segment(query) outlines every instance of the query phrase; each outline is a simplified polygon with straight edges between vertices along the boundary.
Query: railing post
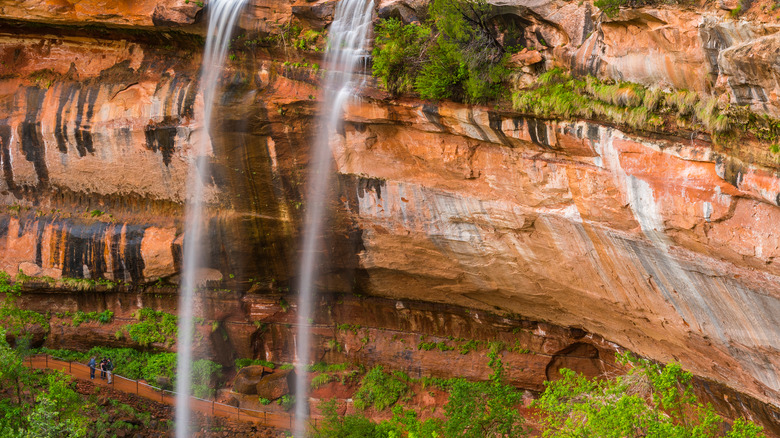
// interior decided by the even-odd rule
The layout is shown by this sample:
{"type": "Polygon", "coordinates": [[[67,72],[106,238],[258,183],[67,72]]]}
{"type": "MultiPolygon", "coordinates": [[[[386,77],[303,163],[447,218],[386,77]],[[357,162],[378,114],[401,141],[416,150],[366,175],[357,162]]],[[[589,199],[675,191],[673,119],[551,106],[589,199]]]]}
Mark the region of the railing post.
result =
{"type": "Polygon", "coordinates": [[[136,380],[136,395],[139,395],[139,382],[140,381],[136,380]]]}
{"type": "Polygon", "coordinates": [[[47,353],[45,356],[46,363],[46,367],[48,370],[48,359],[49,355],[47,353]]]}
{"type": "Polygon", "coordinates": [[[164,389],[161,389],[161,403],[164,403],[164,389]]]}
{"type": "Polygon", "coordinates": [[[215,410],[215,400],[212,400],[212,416],[214,416],[215,410]]]}

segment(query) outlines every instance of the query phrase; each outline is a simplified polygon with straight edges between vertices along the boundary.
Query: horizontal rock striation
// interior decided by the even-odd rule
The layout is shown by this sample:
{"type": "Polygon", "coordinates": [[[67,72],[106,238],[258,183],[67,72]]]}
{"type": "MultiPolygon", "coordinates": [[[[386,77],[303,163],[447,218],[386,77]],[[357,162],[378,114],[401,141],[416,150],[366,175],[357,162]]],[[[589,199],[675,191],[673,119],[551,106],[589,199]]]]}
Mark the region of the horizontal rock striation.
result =
{"type": "MultiPolygon", "coordinates": [[[[602,341],[589,344],[601,354],[617,345],[662,362],[677,361],[717,390],[714,397],[725,411],[740,403],[722,384],[755,398],[747,404],[768,424],[780,422],[771,407],[780,405],[780,269],[774,264],[780,245],[774,226],[780,219],[780,180],[777,163],[765,144],[714,145],[698,132],[674,135],[627,132],[597,121],[536,119],[502,110],[401,98],[392,100],[371,86],[347,110],[345,127],[332,140],[335,176],[330,196],[333,213],[326,237],[322,289],[462,306],[480,312],[516,314],[547,327],[586,332],[602,341]]],[[[0,270],[37,277],[105,278],[123,282],[126,294],[110,305],[126,309],[138,305],[131,293],[160,279],[176,284],[183,236],[181,224],[192,146],[199,139],[202,98],[198,91],[198,13],[192,4],[134,2],[134,11],[96,12],[99,2],[58,3],[46,1],[3,4],[4,24],[0,39],[0,270]],[[78,27],[87,17],[101,23],[99,29],[78,27]],[[166,19],[153,18],[163,7],[166,19]]],[[[207,176],[211,262],[206,276],[219,288],[237,291],[204,307],[217,321],[241,320],[214,333],[230,338],[214,356],[237,354],[278,360],[290,353],[291,334],[282,321],[262,337],[253,321],[275,320],[278,309],[257,297],[288,292],[293,279],[309,149],[317,121],[320,72],[307,66],[322,60],[319,53],[298,53],[288,46],[260,45],[235,51],[226,72],[212,137],[211,173],[207,176]]],[[[775,27],[755,21],[733,21],[720,12],[653,8],[625,11],[607,20],[590,3],[497,2],[502,20],[520,25],[526,47],[536,47],[548,66],[563,64],[578,73],[698,91],[778,116],[774,95],[775,27]]],[[[266,36],[294,18],[317,30],[328,23],[331,4],[254,2],[240,31],[266,36]]],[[[398,361],[410,367],[419,357],[391,344],[358,354],[360,339],[346,338],[349,359],[398,361]]],[[[385,2],[377,10],[384,16],[422,18],[425,4],[385,2]]],[[[527,357],[517,368],[534,369],[534,386],[547,376],[549,362],[527,357]]],[[[574,339],[549,354],[592,354],[574,339]]],[[[420,374],[444,372],[440,363],[421,367],[420,374]]],[[[73,298],[76,308],[94,305],[73,298]]],[[[459,319],[446,330],[470,324],[459,319]]],[[[55,339],[78,336],[75,329],[55,339]]],[[[486,369],[468,375],[480,379],[486,369]]]]}

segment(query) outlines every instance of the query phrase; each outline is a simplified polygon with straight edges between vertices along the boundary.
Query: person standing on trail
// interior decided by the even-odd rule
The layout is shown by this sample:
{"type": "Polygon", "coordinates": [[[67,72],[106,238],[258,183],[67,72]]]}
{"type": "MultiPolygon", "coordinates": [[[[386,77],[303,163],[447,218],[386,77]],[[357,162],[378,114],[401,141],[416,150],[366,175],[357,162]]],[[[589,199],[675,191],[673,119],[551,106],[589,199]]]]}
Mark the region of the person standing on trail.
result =
{"type": "Polygon", "coordinates": [[[105,367],[107,375],[107,383],[111,384],[112,382],[112,372],[114,367],[113,364],[112,360],[108,357],[105,367]]]}
{"type": "Polygon", "coordinates": [[[103,358],[100,363],[99,365],[101,372],[100,377],[101,379],[105,379],[106,377],[106,358],[103,358]]]}
{"type": "Polygon", "coordinates": [[[88,365],[90,369],[90,379],[93,380],[95,376],[96,362],[96,358],[97,357],[93,356],[89,359],[88,365]]]}

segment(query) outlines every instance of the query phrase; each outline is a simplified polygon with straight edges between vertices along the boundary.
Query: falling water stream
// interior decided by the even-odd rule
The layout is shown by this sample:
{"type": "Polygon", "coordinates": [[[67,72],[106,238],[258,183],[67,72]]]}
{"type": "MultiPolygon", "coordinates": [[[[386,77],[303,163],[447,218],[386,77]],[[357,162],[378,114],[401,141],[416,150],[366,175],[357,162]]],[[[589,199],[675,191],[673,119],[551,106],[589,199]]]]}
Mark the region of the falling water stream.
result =
{"type": "Polygon", "coordinates": [[[299,280],[298,327],[296,339],[295,436],[299,438],[305,437],[308,414],[308,391],[309,387],[307,375],[310,356],[312,306],[315,295],[315,284],[322,259],[320,255],[320,236],[326,217],[326,197],[328,191],[331,159],[330,140],[342,122],[344,105],[349,98],[355,95],[361,84],[355,80],[355,70],[364,64],[366,54],[365,49],[373,11],[373,0],[341,0],[338,5],[329,32],[329,42],[324,65],[327,70],[323,100],[320,112],[319,128],[312,153],[307,182],[308,186],[304,222],[302,254],[299,269],[299,280]]]}
{"type": "Polygon", "coordinates": [[[197,282],[197,272],[204,262],[202,250],[205,242],[202,241],[203,215],[204,177],[207,173],[208,157],[211,144],[210,128],[212,113],[218,82],[222,72],[231,37],[232,30],[246,0],[210,0],[208,7],[209,21],[208,30],[202,65],[200,85],[204,102],[203,120],[202,121],[203,131],[199,141],[195,143],[195,158],[189,174],[187,211],[185,217],[185,235],[181,292],[180,290],[176,399],[176,410],[175,421],[177,438],[189,438],[192,353],[193,327],[193,304],[197,282]]]}

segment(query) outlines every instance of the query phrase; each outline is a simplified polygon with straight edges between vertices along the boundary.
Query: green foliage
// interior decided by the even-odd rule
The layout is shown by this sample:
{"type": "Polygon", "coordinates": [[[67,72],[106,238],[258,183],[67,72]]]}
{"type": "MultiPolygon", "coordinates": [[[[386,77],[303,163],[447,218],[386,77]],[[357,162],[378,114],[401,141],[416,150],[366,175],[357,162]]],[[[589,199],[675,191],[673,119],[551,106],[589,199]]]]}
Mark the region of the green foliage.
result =
{"type": "Polygon", "coordinates": [[[332,376],[323,372],[322,374],[319,374],[312,378],[310,385],[312,389],[316,389],[321,387],[327,384],[333,380],[332,376]]]}
{"type": "Polygon", "coordinates": [[[19,283],[12,283],[10,277],[7,273],[0,271],[0,294],[6,295],[0,305],[0,326],[4,327],[8,333],[17,339],[18,344],[20,340],[27,339],[31,336],[32,330],[36,327],[41,327],[46,332],[50,332],[50,324],[46,316],[30,310],[20,309],[17,305],[17,300],[21,293],[21,288],[19,283]]]}
{"type": "Polygon", "coordinates": [[[414,23],[405,25],[397,19],[392,18],[379,21],[374,30],[375,38],[374,48],[372,52],[373,62],[373,75],[379,78],[385,89],[394,95],[414,91],[415,79],[419,73],[427,57],[427,49],[431,35],[431,30],[429,26],[414,23]]]}
{"type": "Polygon", "coordinates": [[[117,283],[110,280],[104,279],[73,278],[67,277],[63,277],[60,281],[62,285],[68,288],[80,291],[94,290],[98,286],[104,286],[110,289],[116,287],[117,283]]]}
{"type": "Polygon", "coordinates": [[[540,75],[536,88],[517,91],[513,97],[514,108],[520,111],[544,117],[599,119],[641,130],[657,130],[664,125],[664,114],[674,119],[677,125],[683,128],[706,131],[717,137],[727,135],[737,126],[756,126],[750,130],[771,134],[771,138],[777,138],[780,126],[774,126],[770,121],[757,118],[749,119],[738,110],[730,106],[720,107],[716,99],[699,97],[697,93],[681,90],[670,93],[645,88],[637,84],[622,82],[605,82],[589,76],[583,79],[574,78],[559,67],[540,75]]]}
{"type": "Polygon", "coordinates": [[[474,103],[483,102],[500,97],[503,89],[502,84],[509,74],[507,64],[509,49],[504,48],[500,42],[497,28],[489,22],[494,12],[493,7],[484,0],[433,0],[429,10],[430,20],[424,24],[404,24],[393,18],[379,21],[375,29],[375,41],[373,53],[373,73],[387,90],[393,94],[415,91],[426,99],[455,99],[474,103]]]}
{"type": "Polygon", "coordinates": [[[439,342],[420,342],[418,345],[418,350],[422,350],[427,351],[433,350],[435,348],[442,352],[447,351],[454,350],[456,347],[449,346],[446,342],[443,341],[439,342]]]}
{"type": "Polygon", "coordinates": [[[194,396],[201,398],[213,397],[216,392],[216,382],[223,377],[221,364],[205,359],[196,360],[192,365],[192,388],[194,396]]]}
{"type": "MultiPolygon", "coordinates": [[[[435,25],[439,32],[436,42],[438,49],[431,51],[432,61],[437,58],[441,61],[439,67],[446,65],[455,68],[449,72],[446,83],[460,78],[457,88],[462,89],[464,99],[468,102],[482,102],[499,97],[502,89],[501,82],[509,73],[506,66],[507,52],[499,41],[496,28],[488,23],[494,8],[484,0],[434,0],[430,7],[430,14],[435,25]]],[[[430,77],[432,73],[443,73],[438,68],[433,70],[424,70],[420,76],[427,77],[424,82],[431,85],[436,83],[436,78],[430,77]]],[[[432,89],[419,89],[421,95],[436,99],[428,92],[440,87],[441,83],[432,89]]]]}
{"type": "Polygon", "coordinates": [[[449,400],[445,408],[447,418],[444,436],[451,437],[476,438],[489,437],[522,437],[528,435],[523,420],[515,406],[521,402],[522,394],[514,388],[496,381],[488,382],[469,382],[462,379],[455,379],[452,383],[449,400]]]}
{"type": "Polygon", "coordinates": [[[286,394],[277,400],[277,403],[286,411],[291,409],[295,404],[295,396],[294,396],[286,394]]]}
{"type": "Polygon", "coordinates": [[[256,365],[260,365],[271,369],[276,368],[274,364],[270,362],[265,360],[257,359],[240,358],[235,360],[235,368],[240,369],[249,366],[256,365]]]}
{"type": "Polygon", "coordinates": [[[337,372],[344,371],[350,366],[346,363],[334,364],[328,364],[324,362],[319,362],[309,366],[308,368],[310,372],[337,372]]]}
{"type": "Polygon", "coordinates": [[[121,430],[125,433],[141,424],[149,428],[151,417],[150,413],[140,413],[133,408],[113,400],[106,404],[98,405],[97,397],[91,396],[87,399],[76,393],[70,377],[59,372],[45,372],[31,370],[24,365],[18,352],[10,348],[5,341],[5,334],[0,329],[0,385],[7,397],[11,389],[12,396],[0,399],[0,436],[9,438],[48,437],[65,438],[84,437],[107,438],[117,436],[121,430]],[[111,420],[120,415],[124,420],[111,420]],[[13,389],[17,384],[21,391],[13,389]]]}
{"type": "Polygon", "coordinates": [[[730,14],[732,18],[738,18],[741,13],[742,13],[743,7],[743,3],[739,2],[737,6],[734,9],[730,10],[730,14]]]}
{"type": "Polygon", "coordinates": [[[335,400],[324,402],[319,406],[324,416],[321,426],[314,431],[313,438],[383,438],[387,436],[377,430],[378,426],[363,416],[355,415],[339,416],[337,412],[337,408],[335,400]]]}
{"type": "MultiPolygon", "coordinates": [[[[711,406],[705,406],[698,402],[692,390],[690,373],[685,371],[677,364],[670,364],[662,367],[645,360],[636,359],[627,354],[621,357],[622,361],[630,363],[632,367],[626,375],[607,380],[590,380],[567,369],[561,370],[562,379],[546,383],[546,390],[535,404],[543,413],[540,417],[545,425],[544,438],[580,436],[612,438],[652,437],[657,438],[706,438],[720,436],[719,429],[722,419],[715,414],[711,406]]],[[[727,437],[749,436],[758,438],[764,436],[760,427],[741,419],[734,424],[727,437]]]]}
{"type": "Polygon", "coordinates": [[[109,323],[113,320],[114,312],[109,310],[105,310],[101,312],[92,312],[86,313],[80,310],[73,316],[72,322],[72,326],[77,327],[81,324],[85,322],[97,322],[101,324],[105,324],[109,323]]]}
{"type": "MultiPolygon", "coordinates": [[[[391,438],[407,437],[420,438],[456,437],[473,438],[499,438],[522,437],[527,435],[523,420],[515,406],[521,401],[521,395],[515,388],[501,383],[503,366],[499,355],[500,344],[495,344],[492,361],[494,376],[490,382],[469,382],[463,379],[428,379],[427,386],[435,385],[450,391],[450,398],[445,408],[446,420],[432,419],[420,421],[417,413],[399,406],[392,407],[393,418],[376,424],[359,415],[337,416],[335,401],[320,404],[325,420],[315,432],[314,436],[319,438],[364,437],[391,438]]],[[[388,386],[397,388],[391,396],[386,396],[385,407],[393,404],[406,389],[403,382],[411,379],[396,372],[392,377],[384,373],[379,366],[369,372],[361,383],[359,393],[364,390],[369,393],[388,391],[388,386]],[[392,382],[393,376],[397,379],[396,384],[392,382]]],[[[374,407],[383,410],[374,399],[374,407]]],[[[358,396],[354,406],[358,407],[358,396]]],[[[365,404],[361,399],[361,407],[365,404]]]]}
{"type": "Polygon", "coordinates": [[[376,366],[369,371],[364,377],[361,382],[358,390],[353,397],[355,407],[362,410],[372,406],[378,411],[381,411],[397,402],[402,395],[408,391],[408,387],[406,383],[399,379],[384,372],[382,366],[376,366]]]}
{"type": "MultiPolygon", "coordinates": [[[[169,382],[164,389],[172,389],[175,385],[175,375],[177,367],[177,358],[175,353],[161,353],[147,356],[145,363],[141,369],[139,377],[127,377],[134,378],[143,378],[154,385],[158,385],[158,377],[165,378],[161,381],[169,382]]],[[[124,375],[120,370],[115,369],[115,372],[124,375]]],[[[119,361],[114,360],[115,366],[119,361]]]]}
{"type": "Polygon", "coordinates": [[[352,333],[357,336],[359,330],[363,327],[357,324],[341,324],[336,327],[340,330],[353,332],[352,333]]]}
{"type": "Polygon", "coordinates": [[[621,6],[623,7],[628,6],[630,0],[595,0],[594,5],[602,11],[606,16],[613,18],[617,16],[621,6]]]}
{"type": "Polygon", "coordinates": [[[154,343],[163,344],[168,346],[173,345],[176,341],[178,326],[178,319],[176,315],[161,312],[148,308],[141,308],[136,313],[136,317],[139,322],[126,325],[120,329],[132,340],[143,346],[148,346],[154,343]]]}

